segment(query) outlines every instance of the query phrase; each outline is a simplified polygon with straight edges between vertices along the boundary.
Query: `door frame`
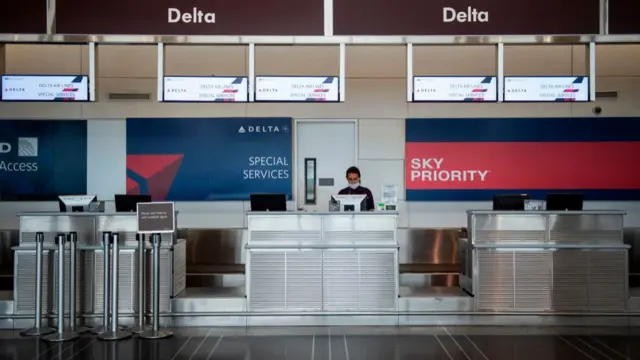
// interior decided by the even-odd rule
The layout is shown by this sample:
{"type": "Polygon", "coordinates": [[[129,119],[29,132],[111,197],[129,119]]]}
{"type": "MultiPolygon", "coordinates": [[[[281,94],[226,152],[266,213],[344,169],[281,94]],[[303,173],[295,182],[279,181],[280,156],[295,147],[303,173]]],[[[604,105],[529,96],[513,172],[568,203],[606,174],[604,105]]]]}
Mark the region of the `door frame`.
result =
{"type": "Polygon", "coordinates": [[[297,209],[299,205],[297,201],[298,191],[297,171],[298,149],[298,145],[297,128],[299,123],[354,123],[354,158],[353,162],[354,166],[358,166],[359,150],[359,119],[301,119],[295,118],[293,124],[293,129],[292,133],[294,137],[293,162],[292,167],[293,179],[293,196],[292,200],[295,204],[295,208],[297,209]]]}

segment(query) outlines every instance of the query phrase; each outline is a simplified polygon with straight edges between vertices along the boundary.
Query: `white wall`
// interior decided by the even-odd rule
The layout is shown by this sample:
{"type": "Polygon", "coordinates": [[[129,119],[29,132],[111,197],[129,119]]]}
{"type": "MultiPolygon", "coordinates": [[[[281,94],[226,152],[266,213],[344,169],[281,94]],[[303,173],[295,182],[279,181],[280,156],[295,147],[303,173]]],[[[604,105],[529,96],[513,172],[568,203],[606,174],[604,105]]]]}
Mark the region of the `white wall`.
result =
{"type": "MultiPolygon", "coordinates": [[[[598,104],[604,109],[603,116],[640,116],[640,46],[618,45],[597,46],[597,91],[618,91],[618,98],[599,99],[596,103],[577,104],[407,104],[406,99],[406,49],[401,46],[351,46],[347,48],[346,103],[336,104],[160,104],[156,103],[156,48],[152,46],[110,46],[98,47],[97,80],[97,102],[88,104],[0,103],[0,118],[17,119],[97,119],[89,121],[88,170],[88,189],[105,198],[125,191],[125,117],[177,117],[284,116],[297,118],[358,119],[358,162],[366,185],[378,196],[382,183],[398,183],[403,197],[404,119],[410,117],[562,117],[594,116],[591,109],[598,104]],[[110,92],[128,92],[151,93],[151,101],[115,101],[107,99],[110,92]]],[[[168,75],[246,75],[248,58],[246,46],[167,46],[164,72],[168,75]]],[[[507,46],[505,52],[505,75],[586,75],[586,50],[584,46],[507,46]]],[[[414,75],[495,75],[495,52],[492,46],[422,46],[414,48],[414,75]]],[[[86,45],[19,45],[11,44],[4,47],[6,73],[50,73],[75,74],[88,72],[88,53],[86,45]]],[[[338,46],[261,46],[256,48],[256,74],[325,75],[338,73],[338,46]]],[[[460,227],[466,225],[465,210],[489,208],[490,203],[446,202],[400,203],[400,227],[460,227]]],[[[184,227],[242,227],[246,225],[244,213],[249,207],[243,203],[191,203],[178,203],[179,221],[184,227]]],[[[640,226],[640,202],[590,202],[585,208],[627,210],[626,226],[640,226]]]]}

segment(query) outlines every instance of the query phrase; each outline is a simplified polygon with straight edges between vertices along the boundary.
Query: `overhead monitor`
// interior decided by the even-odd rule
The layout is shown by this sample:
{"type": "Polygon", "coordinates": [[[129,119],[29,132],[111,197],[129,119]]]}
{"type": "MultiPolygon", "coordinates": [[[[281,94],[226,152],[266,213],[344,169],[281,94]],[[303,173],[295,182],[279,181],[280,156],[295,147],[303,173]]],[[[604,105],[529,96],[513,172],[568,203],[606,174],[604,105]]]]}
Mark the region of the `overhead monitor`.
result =
{"type": "Polygon", "coordinates": [[[504,79],[504,102],[585,102],[589,101],[589,77],[585,76],[553,76],[549,77],[531,76],[506,76],[504,79]]]}
{"type": "Polygon", "coordinates": [[[82,75],[8,75],[2,75],[1,81],[2,95],[0,97],[2,101],[32,101],[53,102],[58,101],[62,102],[89,101],[89,97],[88,76],[82,75]]]}
{"type": "Polygon", "coordinates": [[[346,195],[336,194],[331,196],[331,202],[334,203],[339,204],[339,211],[366,211],[366,195],[346,195]]]}
{"type": "Polygon", "coordinates": [[[255,102],[339,102],[339,78],[336,76],[257,76],[255,83],[255,102]]]}
{"type": "Polygon", "coordinates": [[[413,80],[413,102],[497,102],[497,78],[494,76],[478,76],[474,77],[458,76],[416,76],[413,80]]]}
{"type": "Polygon", "coordinates": [[[217,76],[200,76],[196,77],[182,76],[168,76],[164,78],[163,101],[168,102],[248,102],[248,77],[217,76]]]}

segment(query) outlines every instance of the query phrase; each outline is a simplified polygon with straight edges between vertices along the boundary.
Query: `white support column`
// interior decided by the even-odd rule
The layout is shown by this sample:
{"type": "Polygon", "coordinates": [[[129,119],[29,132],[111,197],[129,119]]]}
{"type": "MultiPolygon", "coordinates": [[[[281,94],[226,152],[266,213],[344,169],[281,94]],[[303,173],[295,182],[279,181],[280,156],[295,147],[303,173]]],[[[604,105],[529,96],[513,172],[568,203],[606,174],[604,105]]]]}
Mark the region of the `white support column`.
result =
{"type": "Polygon", "coordinates": [[[89,71],[88,75],[89,91],[89,100],[92,102],[96,101],[96,85],[97,81],[96,72],[96,60],[97,62],[96,53],[96,46],[95,42],[90,42],[88,46],[89,54],[89,71]]]}
{"type": "Polygon", "coordinates": [[[159,42],[157,45],[157,102],[163,102],[164,88],[164,44],[159,42]]]}
{"type": "Polygon", "coordinates": [[[407,102],[413,102],[413,83],[414,85],[413,79],[414,75],[413,74],[413,44],[409,42],[406,46],[406,77],[407,83],[406,87],[407,91],[407,102]]]}
{"type": "Polygon", "coordinates": [[[587,61],[588,65],[589,87],[589,97],[590,101],[596,101],[596,43],[591,41],[588,45],[587,50],[588,56],[587,61]]]}
{"type": "Polygon", "coordinates": [[[47,12],[46,23],[47,35],[51,35],[55,33],[55,29],[56,7],[56,0],[47,0],[47,12]]]}
{"type": "Polygon", "coordinates": [[[323,0],[324,2],[324,36],[329,37],[334,35],[333,24],[333,0],[323,0]]]}
{"type": "Polygon", "coordinates": [[[497,95],[498,102],[504,102],[504,44],[501,42],[497,44],[497,67],[496,71],[497,77],[497,85],[498,97],[497,95]]]}
{"type": "Polygon", "coordinates": [[[609,0],[600,0],[600,35],[608,35],[609,33],[609,0]]]}
{"type": "Polygon", "coordinates": [[[343,42],[339,46],[339,101],[344,103],[346,95],[346,46],[343,42]]]}
{"type": "Polygon", "coordinates": [[[255,98],[255,44],[250,42],[249,46],[248,73],[248,79],[249,95],[249,102],[253,102],[255,98]]]}

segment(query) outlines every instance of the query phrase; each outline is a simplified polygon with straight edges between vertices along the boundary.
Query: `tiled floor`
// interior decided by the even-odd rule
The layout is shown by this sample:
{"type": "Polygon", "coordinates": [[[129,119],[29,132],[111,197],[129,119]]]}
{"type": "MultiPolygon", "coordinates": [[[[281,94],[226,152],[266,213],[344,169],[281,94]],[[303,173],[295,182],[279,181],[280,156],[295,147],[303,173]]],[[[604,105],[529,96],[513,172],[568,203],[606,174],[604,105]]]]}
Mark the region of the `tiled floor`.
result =
{"type": "Polygon", "coordinates": [[[505,360],[578,360],[625,360],[640,359],[640,335],[634,334],[628,329],[605,329],[501,328],[476,327],[472,328],[308,328],[231,330],[198,328],[177,330],[172,338],[156,341],[133,339],[107,343],[97,340],[92,336],[84,336],[75,341],[61,344],[49,344],[33,338],[22,338],[14,332],[0,332],[0,360],[66,360],[101,359],[118,360],[133,359],[174,360],[178,359],[271,360],[505,360]]]}

